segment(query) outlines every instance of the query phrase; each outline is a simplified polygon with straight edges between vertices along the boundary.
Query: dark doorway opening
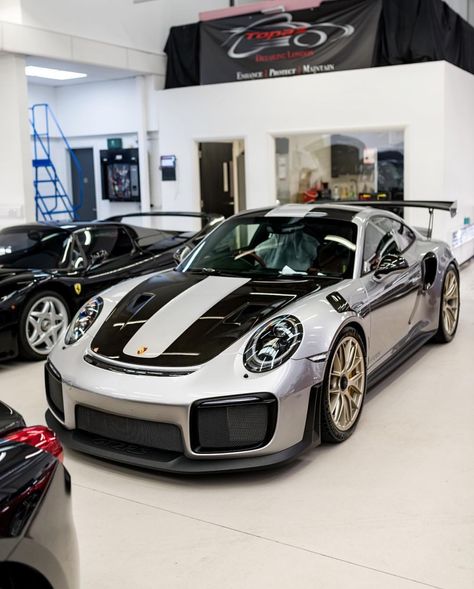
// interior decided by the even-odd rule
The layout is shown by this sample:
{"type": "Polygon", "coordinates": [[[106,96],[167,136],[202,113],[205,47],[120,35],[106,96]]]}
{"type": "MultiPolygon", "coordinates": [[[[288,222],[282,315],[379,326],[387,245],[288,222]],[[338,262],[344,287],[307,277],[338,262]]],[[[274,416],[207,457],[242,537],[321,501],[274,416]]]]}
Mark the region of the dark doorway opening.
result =
{"type": "Polygon", "coordinates": [[[200,176],[201,202],[201,208],[204,212],[221,214],[228,217],[245,208],[245,190],[244,141],[237,140],[232,142],[204,142],[199,144],[200,176]]]}
{"type": "MultiPolygon", "coordinates": [[[[94,159],[93,148],[78,148],[73,150],[81,166],[83,174],[83,200],[81,205],[76,214],[76,220],[83,221],[89,221],[97,218],[96,190],[95,186],[94,159]]],[[[81,178],[72,160],[72,156],[70,153],[70,166],[71,174],[72,194],[74,206],[79,205],[81,196],[81,178]]]]}

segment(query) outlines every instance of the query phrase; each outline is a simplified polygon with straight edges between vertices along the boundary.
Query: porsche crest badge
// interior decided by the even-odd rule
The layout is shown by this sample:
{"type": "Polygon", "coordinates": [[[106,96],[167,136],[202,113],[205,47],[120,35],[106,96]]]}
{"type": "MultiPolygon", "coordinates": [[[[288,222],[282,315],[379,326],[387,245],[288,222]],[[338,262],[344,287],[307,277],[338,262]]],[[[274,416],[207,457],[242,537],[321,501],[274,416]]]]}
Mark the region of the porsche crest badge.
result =
{"type": "Polygon", "coordinates": [[[143,355],[148,349],[149,348],[145,346],[141,346],[137,351],[137,355],[143,355]]]}
{"type": "Polygon", "coordinates": [[[80,295],[81,291],[82,291],[82,287],[81,283],[75,283],[74,286],[74,288],[76,295],[80,295]]]}

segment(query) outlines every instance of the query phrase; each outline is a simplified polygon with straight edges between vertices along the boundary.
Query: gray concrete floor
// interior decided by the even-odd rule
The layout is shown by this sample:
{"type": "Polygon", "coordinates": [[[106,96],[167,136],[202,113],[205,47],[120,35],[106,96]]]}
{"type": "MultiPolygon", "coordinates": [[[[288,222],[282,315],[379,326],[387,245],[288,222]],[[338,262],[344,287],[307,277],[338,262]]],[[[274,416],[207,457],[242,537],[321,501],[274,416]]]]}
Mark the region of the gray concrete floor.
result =
{"type": "MultiPolygon", "coordinates": [[[[474,586],[473,559],[474,537],[473,456],[474,428],[474,263],[462,272],[462,300],[461,319],[456,339],[448,345],[427,345],[377,388],[370,391],[356,435],[342,445],[318,448],[307,453],[287,467],[263,473],[185,478],[146,473],[99,461],[72,451],[66,451],[65,462],[73,477],[73,495],[76,525],[80,544],[83,589],[220,588],[357,588],[407,589],[426,586],[447,589],[469,589],[474,586]]],[[[0,397],[21,412],[29,424],[44,423],[45,403],[42,380],[43,365],[17,362],[0,365],[0,397]]]]}

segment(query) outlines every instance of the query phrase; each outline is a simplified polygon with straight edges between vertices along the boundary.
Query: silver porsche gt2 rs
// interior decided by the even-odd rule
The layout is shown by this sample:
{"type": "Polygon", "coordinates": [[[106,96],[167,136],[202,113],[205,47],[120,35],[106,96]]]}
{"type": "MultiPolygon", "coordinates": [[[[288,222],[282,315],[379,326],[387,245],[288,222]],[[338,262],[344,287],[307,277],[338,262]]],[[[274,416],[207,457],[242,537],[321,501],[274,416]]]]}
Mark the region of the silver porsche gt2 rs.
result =
{"type": "MultiPolygon", "coordinates": [[[[53,351],[46,366],[47,422],[70,447],[104,458],[163,471],[191,473],[262,468],[288,461],[305,449],[323,442],[340,442],[350,437],[359,420],[368,384],[374,383],[430,338],[449,342],[456,332],[459,314],[459,270],[449,246],[408,227],[399,216],[385,210],[352,205],[291,205],[242,213],[227,220],[202,241],[176,269],[128,280],[91,299],[74,318],[66,334],[53,351]]],[[[402,206],[424,206],[454,211],[453,203],[406,203],[402,206]]]]}

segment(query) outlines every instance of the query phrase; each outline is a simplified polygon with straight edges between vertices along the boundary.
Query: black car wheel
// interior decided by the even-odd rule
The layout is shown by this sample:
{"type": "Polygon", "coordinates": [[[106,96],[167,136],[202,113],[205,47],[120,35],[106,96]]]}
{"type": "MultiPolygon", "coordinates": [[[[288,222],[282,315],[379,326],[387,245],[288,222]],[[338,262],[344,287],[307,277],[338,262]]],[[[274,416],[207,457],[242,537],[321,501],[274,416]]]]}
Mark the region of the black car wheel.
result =
{"type": "Polygon", "coordinates": [[[69,310],[63,297],[54,291],[43,291],[36,294],[27,301],[21,313],[19,328],[19,346],[21,355],[26,359],[35,360],[45,359],[56,343],[66,331],[69,321],[69,310]]]}
{"type": "Polygon", "coordinates": [[[434,338],[437,342],[445,343],[450,342],[454,337],[456,333],[459,321],[460,299],[459,276],[458,272],[454,264],[450,264],[447,269],[443,281],[440,305],[438,330],[434,338]]]}
{"type": "Polygon", "coordinates": [[[357,330],[351,327],[346,327],[342,331],[332,348],[328,359],[323,389],[322,410],[322,438],[324,442],[338,443],[348,439],[355,429],[360,416],[365,397],[367,381],[365,347],[357,330]]]}

